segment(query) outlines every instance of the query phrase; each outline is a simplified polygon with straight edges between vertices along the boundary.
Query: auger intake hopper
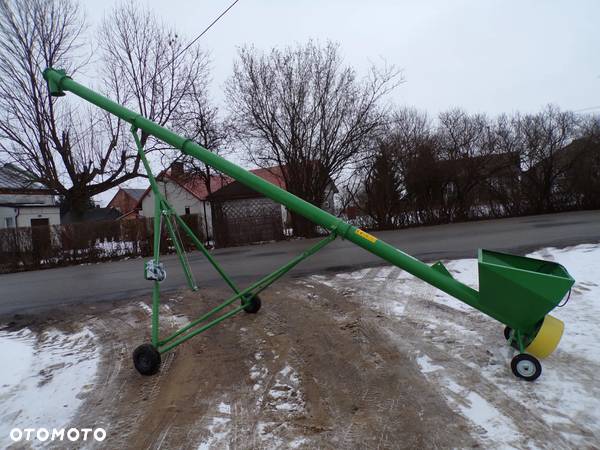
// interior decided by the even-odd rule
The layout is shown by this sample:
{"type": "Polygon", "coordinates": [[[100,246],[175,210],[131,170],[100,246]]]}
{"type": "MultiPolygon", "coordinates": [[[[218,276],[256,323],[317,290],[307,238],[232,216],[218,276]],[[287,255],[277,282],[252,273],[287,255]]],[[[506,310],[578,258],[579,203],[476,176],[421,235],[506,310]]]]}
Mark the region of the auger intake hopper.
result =
{"type": "Polygon", "coordinates": [[[546,315],[568,296],[574,280],[563,266],[558,263],[480,249],[478,257],[480,302],[482,310],[514,330],[519,330],[532,338],[537,334],[538,329],[546,315]]]}

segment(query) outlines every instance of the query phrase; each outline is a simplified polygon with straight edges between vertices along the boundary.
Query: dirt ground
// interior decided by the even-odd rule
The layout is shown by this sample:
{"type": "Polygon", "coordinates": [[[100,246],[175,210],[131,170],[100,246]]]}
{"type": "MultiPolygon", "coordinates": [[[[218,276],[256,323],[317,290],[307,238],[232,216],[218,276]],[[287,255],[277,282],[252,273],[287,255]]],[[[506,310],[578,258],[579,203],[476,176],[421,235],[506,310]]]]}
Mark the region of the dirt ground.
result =
{"type": "MultiPolygon", "coordinates": [[[[522,447],[567,448],[573,444],[556,428],[534,415],[511,396],[486,382],[486,375],[476,369],[482,365],[502,373],[513,384],[509,368],[499,365],[506,355],[495,356],[483,345],[473,345],[469,333],[452,337],[438,333],[419,318],[430,314],[484,330],[482,340],[498,340],[502,328],[490,328],[484,317],[477,313],[461,316],[446,305],[432,301],[406,301],[401,308],[412,308],[411,314],[402,314],[366,303],[365,296],[387,298],[394,294],[386,290],[386,278],[398,275],[374,268],[333,287],[327,281],[335,275],[283,280],[262,294],[262,308],[258,314],[240,313],[164,355],[159,375],[143,378],[134,370],[130,355],[136,346],[149,340],[150,314],[148,297],[129,301],[59,309],[36,315],[9,317],[4,322],[9,331],[27,327],[38,332],[48,327],[71,333],[84,326],[93,332],[99,344],[100,360],[95,386],[84,394],[84,401],[70,427],[104,427],[109,437],[95,448],[131,449],[282,448],[494,448],[482,430],[459,413],[463,395],[445,392],[418,360],[426,355],[431,364],[441,364],[461,386],[468,386],[508,415],[525,438],[522,447]],[[452,356],[459,353],[471,363],[467,364],[452,356]]],[[[202,288],[198,293],[183,292],[163,301],[161,326],[163,335],[219,303],[228,291],[202,288]]],[[[594,448],[598,434],[582,426],[571,431],[584,437],[580,448],[594,448]]],[[[394,293],[402,303],[401,293],[394,293]]]]}
{"type": "MultiPolygon", "coordinates": [[[[318,301],[293,281],[280,283],[262,295],[263,307],[257,315],[241,313],[165,355],[160,373],[152,377],[142,377],[132,367],[131,354],[135,346],[149,339],[149,311],[134,300],[131,305],[117,304],[55,310],[40,316],[18,316],[10,320],[10,330],[26,326],[40,331],[46,326],[69,332],[80,325],[92,330],[101,344],[101,365],[96,386],[88,395],[72,427],[105,427],[109,435],[101,447],[143,449],[201,448],[203,442],[210,448],[271,448],[283,445],[308,448],[424,448],[477,446],[465,421],[449,409],[442,397],[431,390],[413,361],[381,335],[381,322],[385,319],[376,313],[361,311],[356,304],[332,291],[319,296],[318,301]]],[[[185,293],[165,303],[177,316],[170,316],[171,323],[162,323],[165,331],[172,329],[182,316],[192,317],[210,306],[216,306],[226,291],[204,290],[196,293],[185,293]]]]}

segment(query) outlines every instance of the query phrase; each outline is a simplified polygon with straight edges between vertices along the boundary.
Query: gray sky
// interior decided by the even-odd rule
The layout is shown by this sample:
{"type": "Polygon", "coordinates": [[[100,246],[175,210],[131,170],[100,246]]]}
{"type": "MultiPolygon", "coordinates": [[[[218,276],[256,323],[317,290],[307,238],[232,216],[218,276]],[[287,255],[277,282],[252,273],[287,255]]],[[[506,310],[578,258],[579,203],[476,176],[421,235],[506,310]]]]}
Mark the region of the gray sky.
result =
{"type": "MultiPolygon", "coordinates": [[[[392,93],[389,100],[398,105],[411,105],[427,111],[433,116],[447,108],[459,106],[471,112],[481,112],[493,115],[512,111],[534,112],[550,102],[571,110],[595,107],[600,113],[600,0],[399,0],[360,1],[356,0],[240,0],[238,4],[198,42],[212,54],[212,98],[221,105],[223,84],[231,73],[238,46],[249,43],[266,50],[313,39],[338,41],[347,62],[364,74],[370,64],[385,61],[402,69],[406,81],[392,93]]],[[[140,5],[146,5],[167,23],[173,25],[189,41],[202,31],[232,0],[201,1],[197,0],[141,0],[140,5]]],[[[93,28],[119,0],[84,1],[89,23],[93,28]]],[[[102,194],[98,199],[105,205],[117,189],[102,194]]],[[[131,185],[145,185],[145,180],[135,180],[131,185]]]]}
{"type": "MultiPolygon", "coordinates": [[[[393,103],[413,105],[434,114],[449,107],[461,106],[472,112],[498,113],[516,111],[534,111],[548,103],[554,103],[566,109],[600,108],[600,0],[408,0],[394,1],[320,0],[240,0],[238,4],[200,40],[201,44],[212,53],[213,65],[213,97],[218,101],[222,100],[221,87],[231,72],[237,46],[248,42],[263,50],[312,39],[339,41],[347,62],[364,72],[371,62],[379,63],[382,59],[403,69],[406,82],[390,96],[393,103]]],[[[191,40],[229,4],[231,0],[200,1],[196,0],[141,1],[191,40]]],[[[84,2],[90,24],[96,23],[118,1],[84,2]]]]}

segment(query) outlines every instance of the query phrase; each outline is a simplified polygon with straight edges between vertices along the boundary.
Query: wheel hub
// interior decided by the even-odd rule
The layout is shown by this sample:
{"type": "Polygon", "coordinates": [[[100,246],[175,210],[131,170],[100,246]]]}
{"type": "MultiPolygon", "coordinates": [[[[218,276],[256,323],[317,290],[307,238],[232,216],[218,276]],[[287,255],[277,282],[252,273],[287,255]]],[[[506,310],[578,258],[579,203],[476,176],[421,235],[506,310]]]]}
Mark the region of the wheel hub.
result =
{"type": "Polygon", "coordinates": [[[525,377],[528,377],[532,375],[535,371],[536,370],[534,365],[532,361],[522,360],[524,361],[520,361],[517,365],[517,369],[520,374],[525,377]]]}

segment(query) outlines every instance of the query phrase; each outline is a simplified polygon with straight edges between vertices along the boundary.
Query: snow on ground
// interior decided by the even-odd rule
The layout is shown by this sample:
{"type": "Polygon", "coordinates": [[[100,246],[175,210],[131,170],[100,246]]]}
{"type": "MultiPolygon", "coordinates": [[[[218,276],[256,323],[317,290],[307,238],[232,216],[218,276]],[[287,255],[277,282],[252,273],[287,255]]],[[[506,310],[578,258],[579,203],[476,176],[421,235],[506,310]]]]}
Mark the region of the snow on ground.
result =
{"type": "Polygon", "coordinates": [[[73,334],[67,334],[57,330],[50,330],[37,334],[26,328],[16,332],[0,331],[0,358],[5,364],[0,372],[0,447],[4,448],[11,443],[9,433],[12,428],[61,428],[67,426],[85,397],[86,393],[93,389],[99,358],[95,336],[91,331],[85,328],[73,334]]]}
{"type": "Polygon", "coordinates": [[[136,252],[138,242],[134,241],[114,241],[102,240],[98,239],[95,243],[95,247],[99,252],[101,257],[112,257],[128,255],[135,254],[136,252]]]}
{"type": "Polygon", "coordinates": [[[212,417],[207,427],[208,437],[199,445],[198,450],[207,450],[215,448],[229,448],[228,440],[229,432],[229,425],[231,421],[229,411],[218,416],[212,417]]]}
{"type": "MultiPolygon", "coordinates": [[[[161,303],[159,311],[159,320],[161,321],[160,325],[164,326],[168,325],[175,329],[178,329],[188,325],[190,321],[188,317],[182,314],[175,314],[169,305],[165,303],[161,303]]],[[[152,312],[152,306],[143,301],[139,301],[138,305],[141,310],[151,318],[152,312]]],[[[171,302],[175,301],[175,299],[171,298],[168,300],[171,302]]]]}
{"type": "MultiPolygon", "coordinates": [[[[391,337],[403,345],[412,345],[415,359],[422,372],[440,391],[451,408],[468,419],[485,448],[523,448],[600,447],[600,385],[597,381],[600,365],[600,244],[588,244],[562,249],[548,248],[537,251],[527,256],[558,262],[566,267],[576,281],[568,305],[551,313],[565,323],[565,333],[556,352],[542,362],[543,374],[534,384],[515,379],[509,367],[513,353],[502,338],[502,325],[487,317],[465,304],[394,267],[375,268],[331,276],[315,275],[308,281],[331,287],[372,309],[398,322],[391,337]],[[406,344],[406,336],[399,336],[405,323],[417,323],[419,341],[406,344]],[[538,435],[527,427],[532,427],[539,431],[538,435]]],[[[474,258],[443,262],[455,278],[477,289],[477,262],[474,258]]]]}
{"type": "MultiPolygon", "coordinates": [[[[297,448],[306,444],[306,439],[302,437],[289,438],[290,431],[286,419],[302,416],[305,412],[305,402],[298,373],[289,363],[281,361],[279,371],[271,373],[265,365],[279,360],[280,356],[273,351],[268,352],[258,351],[253,356],[254,361],[249,370],[249,376],[252,382],[252,398],[256,398],[256,402],[250,405],[250,409],[263,414],[270,419],[258,422],[256,426],[256,441],[248,446],[262,448],[297,448]]],[[[231,434],[231,429],[237,413],[243,418],[246,413],[243,407],[234,408],[229,403],[222,401],[213,407],[213,412],[202,418],[197,426],[203,428],[201,442],[197,450],[220,449],[230,448],[231,434]]]]}

